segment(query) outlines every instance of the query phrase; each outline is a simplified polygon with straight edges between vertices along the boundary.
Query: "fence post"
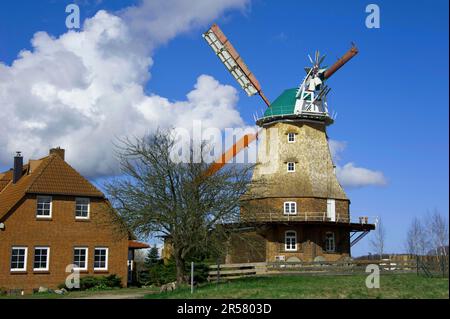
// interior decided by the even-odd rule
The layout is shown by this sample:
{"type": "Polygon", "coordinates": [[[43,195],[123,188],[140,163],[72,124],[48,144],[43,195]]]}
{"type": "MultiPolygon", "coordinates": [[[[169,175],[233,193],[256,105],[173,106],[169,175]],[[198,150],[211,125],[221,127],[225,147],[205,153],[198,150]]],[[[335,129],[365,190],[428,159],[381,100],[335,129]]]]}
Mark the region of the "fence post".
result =
{"type": "Polygon", "coordinates": [[[191,294],[193,294],[194,290],[194,262],[191,262],[191,294]]]}
{"type": "Polygon", "coordinates": [[[419,276],[419,257],[420,256],[416,255],[416,266],[417,276],[419,276]]]}
{"type": "Polygon", "coordinates": [[[220,280],[220,261],[218,257],[217,259],[217,284],[219,284],[220,280]]]}

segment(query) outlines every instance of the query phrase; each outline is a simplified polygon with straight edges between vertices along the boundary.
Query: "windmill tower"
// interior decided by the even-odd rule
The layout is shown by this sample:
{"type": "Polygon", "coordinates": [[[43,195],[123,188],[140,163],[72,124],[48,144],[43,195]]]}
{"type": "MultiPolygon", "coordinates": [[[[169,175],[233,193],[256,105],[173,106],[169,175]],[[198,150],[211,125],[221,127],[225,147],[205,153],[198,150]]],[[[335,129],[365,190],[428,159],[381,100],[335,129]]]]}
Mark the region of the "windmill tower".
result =
{"type": "Polygon", "coordinates": [[[328,111],[327,96],[331,89],[326,84],[327,80],[341,67],[359,52],[354,45],[345,55],[329,68],[321,66],[325,58],[317,51],[314,58],[309,57],[312,66],[305,68],[306,75],[298,88],[287,89],[271,103],[264,95],[260,85],[222,31],[214,24],[203,36],[229,71],[249,96],[259,94],[267,106],[263,115],[256,119],[256,124],[261,128],[257,135],[247,135],[210,167],[209,173],[213,173],[219,169],[240,151],[258,138],[258,164],[254,170],[252,179],[255,185],[263,185],[263,191],[254,196],[244,197],[241,212],[241,225],[255,230],[248,234],[260,241],[260,258],[254,258],[253,248],[240,242],[229,254],[227,262],[270,261],[333,261],[350,257],[350,247],[375,227],[364,217],[360,217],[358,222],[352,222],[350,214],[350,201],[336,178],[335,169],[330,152],[326,130],[327,126],[333,124],[334,120],[328,111]]]}

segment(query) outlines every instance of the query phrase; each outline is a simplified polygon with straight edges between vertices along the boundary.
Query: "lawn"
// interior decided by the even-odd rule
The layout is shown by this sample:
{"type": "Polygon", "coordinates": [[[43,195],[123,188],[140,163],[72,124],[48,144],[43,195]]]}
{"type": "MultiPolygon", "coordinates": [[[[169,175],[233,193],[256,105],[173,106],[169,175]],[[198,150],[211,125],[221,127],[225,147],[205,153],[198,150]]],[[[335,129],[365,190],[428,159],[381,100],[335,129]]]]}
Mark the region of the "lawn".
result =
{"type": "Polygon", "coordinates": [[[192,295],[189,287],[180,288],[175,291],[158,294],[150,294],[144,297],[149,298],[176,298],[180,299],[195,298],[224,298],[228,299],[241,298],[272,298],[279,299],[302,298],[306,299],[327,298],[411,298],[449,298],[449,283],[448,278],[430,278],[420,277],[415,274],[382,274],[380,278],[380,289],[368,289],[365,284],[366,275],[362,274],[355,275],[311,276],[287,275],[281,276],[244,278],[218,284],[212,283],[200,285],[192,295]]]}

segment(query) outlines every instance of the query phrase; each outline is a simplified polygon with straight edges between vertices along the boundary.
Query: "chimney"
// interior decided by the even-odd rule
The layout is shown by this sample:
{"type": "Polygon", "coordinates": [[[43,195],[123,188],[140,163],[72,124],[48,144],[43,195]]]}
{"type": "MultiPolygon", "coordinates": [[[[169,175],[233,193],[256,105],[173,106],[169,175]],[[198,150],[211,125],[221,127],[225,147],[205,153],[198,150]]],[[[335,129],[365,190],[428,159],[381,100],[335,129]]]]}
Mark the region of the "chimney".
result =
{"type": "Polygon", "coordinates": [[[50,155],[55,154],[59,156],[60,158],[64,160],[65,158],[65,150],[60,148],[61,147],[56,147],[58,148],[54,148],[50,149],[49,153],[50,155]]]}
{"type": "Polygon", "coordinates": [[[17,152],[15,157],[14,158],[13,177],[13,184],[14,184],[22,177],[23,165],[23,158],[21,154],[21,152],[17,152]]]}

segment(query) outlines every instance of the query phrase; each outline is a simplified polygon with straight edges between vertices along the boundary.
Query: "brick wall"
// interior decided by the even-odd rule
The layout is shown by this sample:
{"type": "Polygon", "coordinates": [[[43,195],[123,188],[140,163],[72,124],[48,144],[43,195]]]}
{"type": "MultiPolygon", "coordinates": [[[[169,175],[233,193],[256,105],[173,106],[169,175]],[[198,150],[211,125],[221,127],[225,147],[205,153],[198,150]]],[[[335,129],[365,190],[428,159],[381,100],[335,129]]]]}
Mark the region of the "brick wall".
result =
{"type": "Polygon", "coordinates": [[[52,201],[52,220],[40,220],[36,218],[36,196],[28,194],[25,199],[18,203],[14,211],[5,221],[5,229],[0,232],[0,287],[11,289],[23,289],[29,292],[34,288],[41,286],[56,288],[59,284],[64,283],[68,273],[65,272],[66,266],[73,263],[73,247],[88,247],[88,271],[82,272],[82,276],[91,275],[104,275],[115,274],[121,277],[124,286],[127,281],[127,268],[128,238],[127,234],[119,232],[107,208],[103,199],[91,199],[90,206],[90,219],[86,221],[75,220],[75,197],[53,196],[52,201]],[[10,272],[11,248],[14,246],[23,246],[28,247],[27,272],[15,273],[10,272]],[[39,273],[33,271],[34,246],[50,246],[49,272],[39,273]],[[108,247],[108,270],[103,272],[93,271],[94,247],[108,247]]]}
{"type": "Polygon", "coordinates": [[[271,262],[276,261],[276,256],[284,256],[286,261],[291,258],[297,259],[304,262],[313,261],[318,256],[322,257],[327,261],[336,261],[345,257],[350,257],[350,242],[348,230],[335,225],[274,225],[262,227],[263,231],[261,235],[254,232],[247,233],[248,236],[260,244],[255,249],[255,245],[250,245],[244,240],[245,236],[241,234],[239,238],[233,238],[231,248],[228,252],[226,263],[240,263],[264,261],[271,262]],[[297,234],[297,251],[286,251],[285,246],[285,232],[295,230],[297,234]],[[334,252],[329,252],[325,251],[325,236],[327,232],[333,232],[335,235],[336,248],[334,252]],[[265,249],[265,253],[261,252],[261,248],[265,249]],[[258,256],[265,256],[263,258],[258,256]]]}

